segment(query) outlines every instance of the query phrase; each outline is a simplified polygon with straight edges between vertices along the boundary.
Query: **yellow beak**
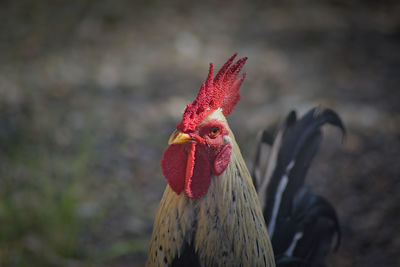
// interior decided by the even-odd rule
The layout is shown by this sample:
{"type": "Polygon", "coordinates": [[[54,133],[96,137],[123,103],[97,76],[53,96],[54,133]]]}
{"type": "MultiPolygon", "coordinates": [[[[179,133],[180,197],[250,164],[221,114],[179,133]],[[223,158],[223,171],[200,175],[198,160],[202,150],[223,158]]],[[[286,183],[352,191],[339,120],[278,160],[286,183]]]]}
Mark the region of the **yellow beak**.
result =
{"type": "Polygon", "coordinates": [[[187,143],[191,141],[195,140],[195,139],[187,134],[182,132],[178,130],[175,130],[170,137],[168,143],[169,145],[174,144],[182,144],[187,143]]]}

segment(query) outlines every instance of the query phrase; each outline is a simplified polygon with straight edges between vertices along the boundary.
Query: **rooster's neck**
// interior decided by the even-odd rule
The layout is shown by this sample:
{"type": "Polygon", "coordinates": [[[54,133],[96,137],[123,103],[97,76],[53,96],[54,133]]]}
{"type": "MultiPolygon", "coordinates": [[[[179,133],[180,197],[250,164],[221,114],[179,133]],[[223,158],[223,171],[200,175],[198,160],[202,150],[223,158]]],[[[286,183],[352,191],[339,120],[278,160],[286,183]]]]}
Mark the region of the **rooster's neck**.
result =
{"type": "Polygon", "coordinates": [[[216,266],[220,265],[233,266],[274,266],[273,254],[257,194],[246,166],[234,137],[229,129],[233,149],[230,162],[223,174],[212,177],[210,186],[206,194],[201,199],[190,199],[183,193],[177,195],[168,185],[165,191],[156,217],[153,234],[148,265],[168,266],[177,257],[183,254],[188,244],[192,247],[202,266],[216,266]]]}

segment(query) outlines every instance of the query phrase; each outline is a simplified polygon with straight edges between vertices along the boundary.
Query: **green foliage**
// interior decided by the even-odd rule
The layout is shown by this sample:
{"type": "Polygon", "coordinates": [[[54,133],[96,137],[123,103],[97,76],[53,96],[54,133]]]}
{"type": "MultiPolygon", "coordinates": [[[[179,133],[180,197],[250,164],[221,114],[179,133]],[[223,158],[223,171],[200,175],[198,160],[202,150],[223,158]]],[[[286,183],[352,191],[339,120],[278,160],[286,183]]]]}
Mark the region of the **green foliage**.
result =
{"type": "Polygon", "coordinates": [[[8,192],[2,192],[2,199],[0,209],[0,217],[2,221],[0,231],[0,266],[62,266],[67,265],[66,258],[77,257],[81,256],[77,250],[79,227],[79,218],[74,214],[77,206],[77,200],[74,195],[73,182],[60,190],[56,189],[50,177],[43,177],[22,186],[16,185],[8,188],[8,192]]]}
{"type": "Polygon", "coordinates": [[[78,181],[86,171],[87,162],[90,156],[90,150],[86,144],[78,144],[79,149],[72,160],[68,163],[69,168],[58,167],[64,160],[62,156],[58,155],[56,146],[50,142],[52,134],[47,129],[38,129],[32,121],[33,113],[31,105],[23,105],[24,109],[14,110],[6,105],[2,105],[0,120],[3,130],[0,136],[0,178],[0,266],[79,266],[84,262],[85,252],[80,249],[80,234],[84,220],[77,215],[77,210],[79,206],[78,181]]]}
{"type": "MultiPolygon", "coordinates": [[[[42,113],[33,103],[23,103],[21,107],[14,108],[0,102],[0,266],[78,266],[107,266],[120,258],[134,254],[143,255],[148,248],[147,238],[136,234],[122,237],[114,234],[120,229],[110,229],[110,222],[122,214],[130,214],[138,208],[139,200],[135,198],[130,189],[123,185],[109,186],[116,184],[113,179],[107,180],[96,171],[100,155],[95,153],[93,131],[90,126],[80,130],[73,130],[65,124],[66,111],[56,114],[48,111],[42,113]],[[124,204],[119,197],[125,189],[123,196],[129,196],[124,204]],[[121,212],[113,213],[113,211],[125,205],[121,212]]],[[[57,105],[53,98],[52,105],[57,105]]],[[[60,104],[60,107],[69,108],[60,104]]]]}
{"type": "MultiPolygon", "coordinates": [[[[77,210],[79,203],[77,196],[77,176],[66,179],[56,174],[52,174],[44,165],[49,160],[43,155],[34,155],[23,149],[17,149],[12,156],[9,167],[13,172],[7,172],[8,176],[2,176],[0,192],[0,266],[70,266],[71,259],[80,260],[84,256],[79,249],[79,233],[83,220],[77,216],[77,210]]],[[[81,161],[83,157],[77,157],[77,161],[81,161]]],[[[76,170],[78,174],[82,170],[76,170]]]]}

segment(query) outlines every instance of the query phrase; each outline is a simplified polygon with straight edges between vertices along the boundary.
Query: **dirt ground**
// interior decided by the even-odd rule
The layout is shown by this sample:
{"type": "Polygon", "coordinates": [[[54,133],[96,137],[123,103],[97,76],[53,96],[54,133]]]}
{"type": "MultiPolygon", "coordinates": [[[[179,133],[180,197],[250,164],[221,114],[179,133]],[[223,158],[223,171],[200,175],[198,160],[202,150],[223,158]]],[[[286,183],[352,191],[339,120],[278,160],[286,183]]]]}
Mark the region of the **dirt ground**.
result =
{"type": "Polygon", "coordinates": [[[342,140],[339,130],[325,126],[325,139],[309,173],[307,182],[317,193],[325,196],[337,210],[343,231],[342,246],[329,257],[328,266],[400,266],[400,236],[397,231],[400,219],[400,3],[396,1],[196,1],[52,1],[4,1],[0,10],[2,29],[0,40],[0,247],[0,266],[144,266],[155,211],[166,184],[158,165],[170,134],[181,117],[184,107],[193,100],[206,76],[209,62],[214,62],[216,70],[235,52],[249,58],[245,68],[247,76],[241,89],[242,99],[228,119],[249,166],[253,158],[257,131],[263,128],[273,129],[291,109],[295,109],[301,114],[311,107],[320,105],[332,108],[341,116],[347,128],[347,136],[342,140]]]}

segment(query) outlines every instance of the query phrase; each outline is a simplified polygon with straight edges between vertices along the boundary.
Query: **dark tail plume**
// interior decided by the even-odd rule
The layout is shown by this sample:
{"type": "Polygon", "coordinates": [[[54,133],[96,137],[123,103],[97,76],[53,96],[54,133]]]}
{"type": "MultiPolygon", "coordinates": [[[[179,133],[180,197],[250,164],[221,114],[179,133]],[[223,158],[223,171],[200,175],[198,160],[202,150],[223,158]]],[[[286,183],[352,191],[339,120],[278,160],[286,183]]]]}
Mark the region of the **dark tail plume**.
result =
{"type": "Polygon", "coordinates": [[[330,203],[322,197],[314,194],[307,189],[304,185],[306,174],[322,140],[321,126],[328,123],[340,128],[345,135],[345,128],[340,118],[334,111],[329,109],[313,108],[298,120],[295,111],[289,113],[274,139],[264,131],[259,137],[259,143],[253,169],[253,179],[259,195],[264,215],[274,250],[277,266],[324,266],[325,257],[330,250],[335,236],[336,242],[335,249],[340,245],[340,230],[336,212],[330,203]],[[268,160],[263,160],[263,150],[270,145],[270,150],[268,160]]]}

